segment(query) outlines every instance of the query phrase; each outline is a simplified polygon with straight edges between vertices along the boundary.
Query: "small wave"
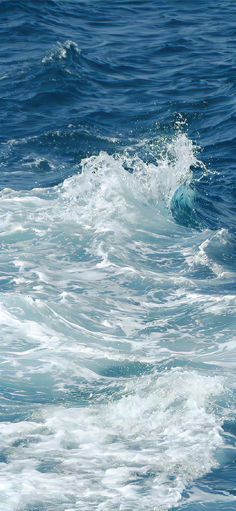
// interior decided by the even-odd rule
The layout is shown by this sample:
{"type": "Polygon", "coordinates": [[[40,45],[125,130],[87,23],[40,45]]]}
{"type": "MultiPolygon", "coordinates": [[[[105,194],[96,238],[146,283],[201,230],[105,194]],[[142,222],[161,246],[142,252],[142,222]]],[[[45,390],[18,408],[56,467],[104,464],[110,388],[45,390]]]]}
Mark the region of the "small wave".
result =
{"type": "Polygon", "coordinates": [[[80,55],[81,51],[78,46],[74,41],[68,40],[63,43],[58,42],[56,47],[51,50],[44,58],[43,56],[42,62],[43,64],[47,64],[54,63],[62,61],[71,61],[75,58],[73,57],[80,55]]]}
{"type": "Polygon", "coordinates": [[[206,267],[219,278],[227,278],[234,277],[235,273],[235,265],[234,260],[235,248],[234,239],[227,229],[221,229],[214,231],[204,231],[204,241],[202,241],[196,251],[190,250],[190,252],[186,254],[186,259],[190,267],[194,269],[200,266],[206,267]]]}

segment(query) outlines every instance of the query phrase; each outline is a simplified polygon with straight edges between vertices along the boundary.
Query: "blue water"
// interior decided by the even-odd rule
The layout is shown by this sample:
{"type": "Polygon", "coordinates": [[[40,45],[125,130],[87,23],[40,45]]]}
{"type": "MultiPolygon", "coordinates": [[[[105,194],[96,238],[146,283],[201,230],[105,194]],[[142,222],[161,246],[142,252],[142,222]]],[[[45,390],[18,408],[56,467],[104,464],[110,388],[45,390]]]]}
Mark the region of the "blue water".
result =
{"type": "Polygon", "coordinates": [[[236,206],[235,148],[236,132],[236,3],[231,1],[97,0],[4,0],[0,1],[1,37],[0,81],[1,124],[0,141],[0,333],[1,337],[0,424],[0,511],[199,511],[227,511],[236,509],[236,415],[235,411],[236,325],[236,206]]]}

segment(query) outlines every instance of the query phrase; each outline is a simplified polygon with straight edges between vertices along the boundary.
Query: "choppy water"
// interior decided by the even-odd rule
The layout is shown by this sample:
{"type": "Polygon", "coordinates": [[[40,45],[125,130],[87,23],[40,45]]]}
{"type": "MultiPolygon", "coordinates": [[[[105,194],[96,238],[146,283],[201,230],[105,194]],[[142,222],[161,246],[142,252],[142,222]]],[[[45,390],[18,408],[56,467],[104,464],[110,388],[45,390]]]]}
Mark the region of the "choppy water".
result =
{"type": "Polygon", "coordinates": [[[0,511],[178,511],[227,511],[236,509],[235,464],[236,427],[235,416],[236,321],[235,158],[236,72],[236,4],[231,0],[216,1],[138,0],[41,0],[0,1],[1,37],[0,81],[1,116],[0,161],[0,314],[1,336],[0,511]]]}

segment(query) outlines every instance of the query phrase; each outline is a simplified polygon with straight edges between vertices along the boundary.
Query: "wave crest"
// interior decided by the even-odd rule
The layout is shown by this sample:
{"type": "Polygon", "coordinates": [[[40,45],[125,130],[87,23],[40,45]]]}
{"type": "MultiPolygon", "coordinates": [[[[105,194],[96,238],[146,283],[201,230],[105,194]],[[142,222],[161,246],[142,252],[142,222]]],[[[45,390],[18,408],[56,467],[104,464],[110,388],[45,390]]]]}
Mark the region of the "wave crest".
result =
{"type": "Polygon", "coordinates": [[[79,55],[80,55],[81,51],[78,46],[74,41],[70,40],[66,40],[63,44],[58,42],[56,47],[51,50],[42,60],[43,65],[44,64],[48,64],[66,61],[70,61],[72,60],[79,55]]]}

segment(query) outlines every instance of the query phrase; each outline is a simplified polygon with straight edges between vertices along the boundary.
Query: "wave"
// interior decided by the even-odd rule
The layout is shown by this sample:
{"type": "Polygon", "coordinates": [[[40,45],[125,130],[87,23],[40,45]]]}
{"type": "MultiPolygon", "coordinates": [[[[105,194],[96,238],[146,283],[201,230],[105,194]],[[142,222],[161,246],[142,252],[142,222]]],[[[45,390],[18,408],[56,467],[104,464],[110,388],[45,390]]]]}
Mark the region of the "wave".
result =
{"type": "Polygon", "coordinates": [[[230,371],[234,370],[235,346],[233,339],[234,298],[229,293],[220,294],[224,261],[215,260],[214,245],[231,244],[226,232],[197,231],[176,223],[170,212],[179,187],[193,185],[195,167],[199,165],[192,142],[181,132],[148,162],[128,152],[111,156],[104,152],[82,160],[80,172],[56,186],[25,191],[2,190],[0,205],[1,222],[0,239],[2,246],[0,262],[5,271],[0,274],[1,303],[0,316],[2,343],[5,347],[2,359],[3,367],[2,402],[14,403],[14,412],[9,408],[0,427],[4,445],[4,458],[1,467],[4,484],[2,499],[5,511],[24,510],[30,507],[82,510],[94,507],[103,511],[116,507],[120,509],[167,510],[180,503],[193,481],[216,467],[219,449],[224,449],[223,418],[229,407],[230,371]],[[226,375],[208,371],[211,366],[228,369],[226,375]],[[206,278],[215,289],[210,295],[205,286],[206,278]],[[19,398],[25,408],[18,413],[17,405],[19,398]],[[16,422],[7,419],[13,412],[16,422]],[[220,321],[221,336],[216,333],[220,321]]]}
{"type": "MultiPolygon", "coordinates": [[[[2,206],[10,201],[28,206],[35,201],[35,214],[31,215],[24,229],[36,232],[33,226],[44,223],[53,230],[63,226],[68,222],[74,222],[77,228],[81,228],[80,234],[86,236],[90,230],[93,236],[106,233],[113,235],[117,238],[122,231],[130,237],[133,229],[149,228],[158,233],[169,220],[168,213],[173,197],[180,184],[191,180],[192,173],[191,169],[196,163],[192,143],[184,134],[180,134],[172,142],[168,143],[165,152],[156,163],[145,163],[141,158],[124,154],[112,156],[103,151],[97,156],[93,156],[82,160],[80,164],[80,173],[68,178],[61,184],[51,189],[37,190],[26,192],[11,192],[6,190],[2,192],[2,206]],[[47,200],[51,195],[55,200],[47,200]]],[[[42,160],[36,160],[36,164],[42,160]]],[[[14,220],[10,216],[10,221],[14,220]]]]}
{"type": "Polygon", "coordinates": [[[78,46],[74,41],[70,40],[66,40],[63,44],[58,42],[56,47],[50,51],[49,52],[44,58],[43,56],[42,63],[45,64],[50,64],[59,62],[60,63],[64,61],[68,62],[72,62],[75,58],[77,59],[81,52],[81,51],[78,46]]]}
{"type": "Polygon", "coordinates": [[[158,15],[153,16],[153,2],[118,0],[109,10],[107,2],[44,0],[37,2],[9,0],[0,2],[2,55],[0,78],[1,117],[0,256],[0,444],[0,511],[111,511],[190,509],[227,509],[235,507],[235,368],[236,364],[235,271],[235,82],[234,57],[235,31],[232,2],[217,3],[211,0],[207,10],[188,2],[158,2],[158,15]]]}

